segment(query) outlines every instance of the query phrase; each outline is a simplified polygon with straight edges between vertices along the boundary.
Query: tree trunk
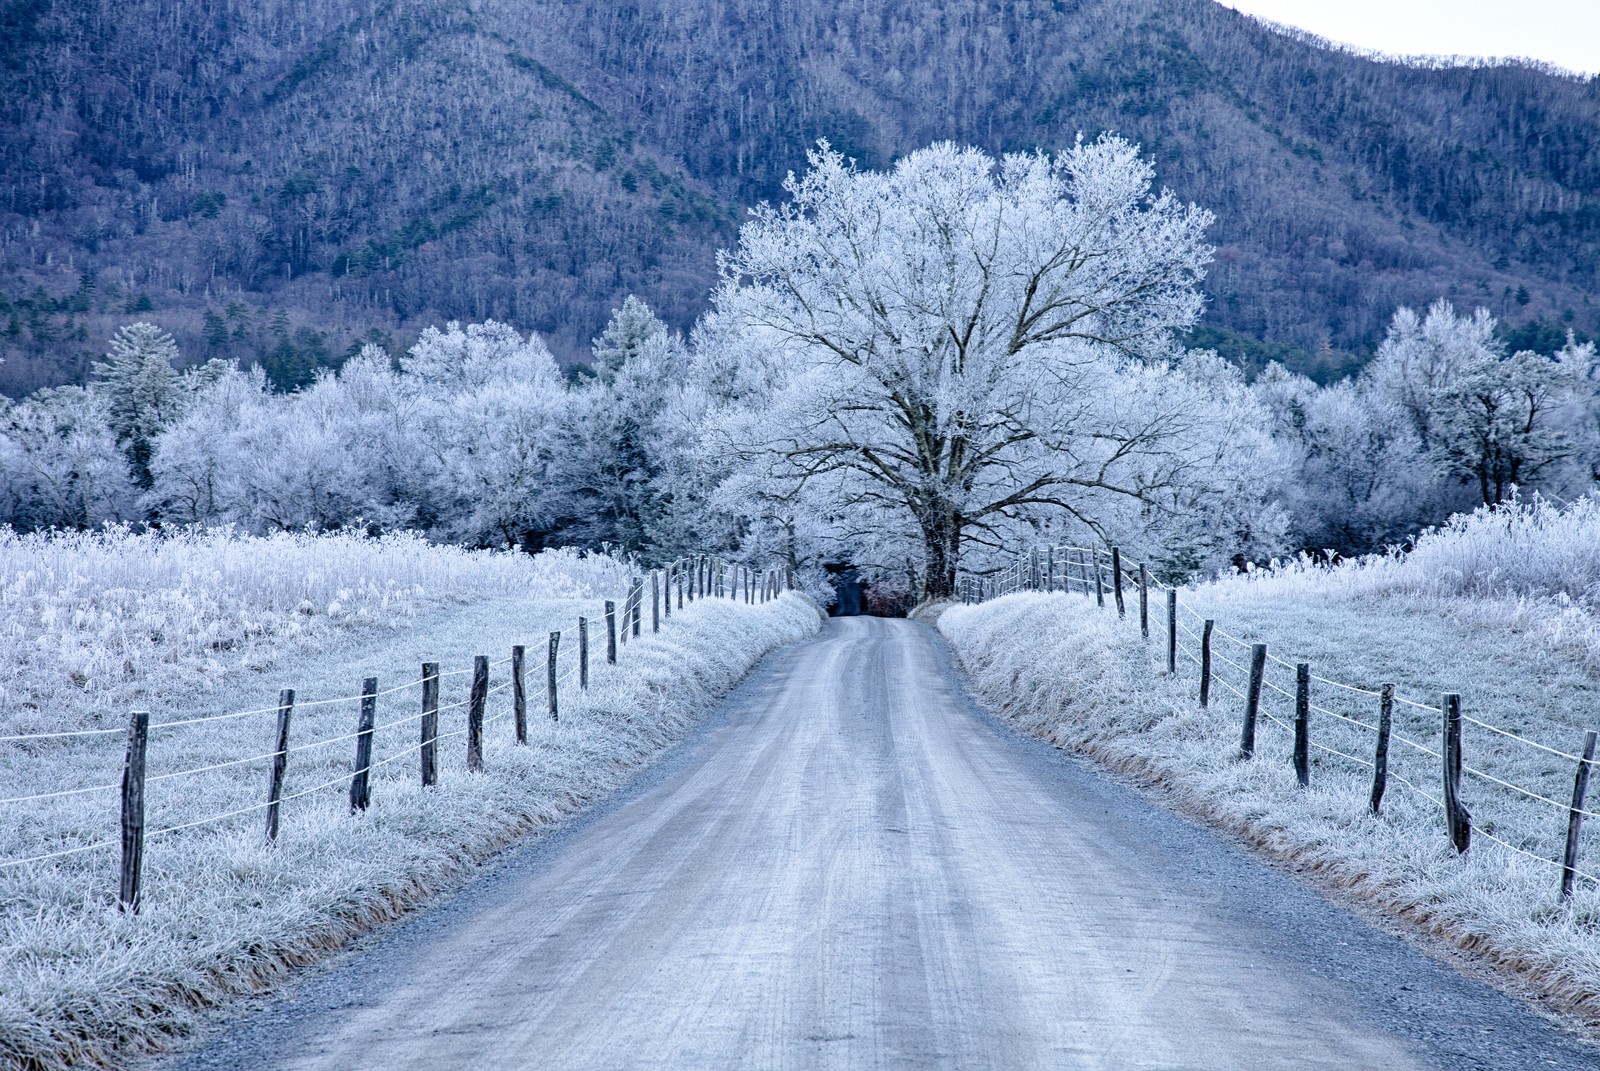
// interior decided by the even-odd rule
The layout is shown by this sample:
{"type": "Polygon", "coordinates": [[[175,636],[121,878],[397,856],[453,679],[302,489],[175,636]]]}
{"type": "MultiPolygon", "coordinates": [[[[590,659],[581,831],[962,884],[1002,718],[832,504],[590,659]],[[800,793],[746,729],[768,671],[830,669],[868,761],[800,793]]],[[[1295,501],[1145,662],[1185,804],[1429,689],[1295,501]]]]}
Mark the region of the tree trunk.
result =
{"type": "Polygon", "coordinates": [[[954,598],[962,521],[953,509],[937,508],[928,511],[923,520],[923,540],[926,566],[923,598],[927,600],[954,598]]]}

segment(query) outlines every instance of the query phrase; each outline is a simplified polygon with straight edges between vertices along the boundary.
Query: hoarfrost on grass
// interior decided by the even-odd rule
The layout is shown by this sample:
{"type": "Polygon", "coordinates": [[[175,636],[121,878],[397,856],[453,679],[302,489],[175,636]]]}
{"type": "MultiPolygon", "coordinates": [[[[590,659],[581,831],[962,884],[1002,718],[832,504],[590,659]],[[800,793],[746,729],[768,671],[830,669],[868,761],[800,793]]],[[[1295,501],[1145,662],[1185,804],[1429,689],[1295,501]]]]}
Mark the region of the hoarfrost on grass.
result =
{"type": "Polygon", "coordinates": [[[48,640],[6,653],[13,683],[0,715],[4,734],[108,726],[120,731],[65,740],[0,742],[0,774],[7,798],[88,786],[86,794],[8,804],[0,860],[115,840],[126,708],[137,700],[159,724],[252,710],[254,714],[154,731],[150,746],[144,907],[136,918],[115,910],[116,850],[111,846],[0,873],[0,1066],[43,1067],[115,1062],[187,1030],[203,1006],[262,985],[453,880],[464,868],[520,832],[553,821],[617,786],[632,768],[679,736],[766,651],[816,630],[817,609],[800,595],[750,607],[727,599],[701,599],[623,648],[617,668],[603,665],[603,646],[592,648],[591,690],[576,696],[574,623],[580,613],[599,623],[602,597],[626,590],[626,565],[570,552],[527,555],[464,552],[411,539],[289,535],[254,540],[199,532],[166,539],[116,531],[102,536],[0,537],[7,584],[0,619],[48,640]],[[262,801],[280,687],[298,691],[280,839],[264,844],[262,801]],[[347,796],[358,693],[366,675],[381,681],[370,811],[352,818],[347,796]],[[424,791],[416,777],[420,662],[442,662],[440,785],[424,791]],[[471,660],[476,653],[494,660],[485,732],[487,772],[467,775],[462,736],[471,660]],[[76,684],[48,655],[90,645],[86,630],[112,637],[135,674],[96,673],[76,684]],[[512,745],[508,651],[513,642],[528,645],[529,747],[512,745]],[[545,717],[543,662],[547,633],[563,629],[561,722],[545,717]],[[163,834],[159,831],[233,811],[235,817],[163,834]]]}
{"type": "MultiPolygon", "coordinates": [[[[1593,507],[1560,517],[1533,505],[1511,518],[1503,510],[1463,519],[1420,540],[1415,557],[1380,559],[1332,570],[1303,563],[1181,591],[1179,674],[1166,677],[1163,628],[1154,622],[1150,643],[1142,641],[1133,606],[1126,621],[1082,595],[1024,593],[946,611],[939,621],[982,696],[1030,732],[1085,750],[1114,767],[1170,787],[1184,804],[1340,881],[1439,932],[1532,974],[1556,998],[1594,1019],[1600,1005],[1600,882],[1581,880],[1571,905],[1558,903],[1559,861],[1574,770],[1568,758],[1596,722],[1595,686],[1572,638],[1593,656],[1595,627],[1588,607],[1573,600],[1572,589],[1591,590],[1581,557],[1566,551],[1597,523],[1593,507]],[[1463,859],[1450,847],[1440,806],[1440,695],[1460,692],[1467,716],[1546,746],[1547,750],[1467,724],[1463,799],[1474,815],[1475,842],[1463,859]],[[1322,681],[1336,681],[1375,691],[1385,681],[1398,685],[1388,789],[1380,817],[1367,812],[1378,700],[1322,681]],[[1255,761],[1237,760],[1250,642],[1266,642],[1271,652],[1255,761]],[[1312,667],[1312,789],[1297,789],[1291,763],[1295,662],[1312,667]],[[1197,706],[1199,631],[1201,618],[1217,620],[1215,682],[1209,711],[1197,706]],[[1545,798],[1537,800],[1489,781],[1485,774],[1545,798]]],[[[1590,822],[1583,836],[1580,868],[1600,875],[1600,825],[1590,822]]]]}

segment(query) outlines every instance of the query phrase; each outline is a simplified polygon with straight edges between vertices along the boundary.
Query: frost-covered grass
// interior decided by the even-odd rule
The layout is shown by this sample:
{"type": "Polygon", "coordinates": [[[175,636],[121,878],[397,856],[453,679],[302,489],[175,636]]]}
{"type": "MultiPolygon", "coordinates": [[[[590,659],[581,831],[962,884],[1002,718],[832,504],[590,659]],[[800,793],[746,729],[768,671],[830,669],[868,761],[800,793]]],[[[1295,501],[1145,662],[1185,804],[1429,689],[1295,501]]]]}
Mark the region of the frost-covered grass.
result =
{"type": "Polygon", "coordinates": [[[126,708],[133,701],[151,708],[153,724],[245,711],[258,712],[151,732],[147,828],[157,831],[237,810],[245,813],[147,840],[142,912],[128,917],[115,907],[117,849],[107,847],[36,864],[0,868],[0,1066],[38,1068],[115,1063],[187,1031],[205,1006],[260,987],[448,884],[513,836],[554,821],[618,786],[634,767],[680,736],[767,651],[817,629],[817,609],[800,595],[756,606],[700,599],[621,652],[617,668],[603,666],[603,627],[593,628],[591,691],[580,697],[572,674],[578,614],[599,623],[602,596],[620,596],[626,576],[614,562],[570,556],[475,555],[413,541],[304,537],[251,540],[195,536],[173,542],[116,536],[81,541],[82,556],[16,539],[3,549],[28,567],[6,575],[15,594],[4,612],[51,641],[18,656],[14,692],[35,698],[6,711],[1,732],[114,727],[118,732],[43,742],[0,742],[0,798],[89,786],[84,794],[0,805],[0,861],[114,839],[126,708]],[[140,672],[107,677],[113,697],[59,679],[39,650],[72,649],[88,635],[111,635],[145,661],[140,672]],[[279,840],[265,844],[262,811],[278,688],[298,690],[290,746],[287,794],[279,840]],[[370,810],[350,816],[347,791],[355,725],[360,681],[377,676],[380,698],[370,810]],[[420,663],[437,660],[443,669],[439,785],[424,791],[417,772],[420,663]],[[465,706],[473,654],[493,659],[483,775],[465,771],[465,706]],[[529,746],[515,745],[510,720],[509,647],[528,645],[529,746]],[[543,661],[547,634],[563,629],[561,721],[546,718],[543,661]],[[98,614],[147,614],[124,641],[98,614]],[[99,600],[101,584],[117,590],[113,601],[99,600]],[[173,608],[199,605],[197,620],[173,608]],[[236,640],[218,649],[207,636],[236,640]]]}
{"type": "Polygon", "coordinates": [[[288,650],[310,649],[328,636],[353,627],[394,627],[430,606],[536,591],[544,598],[588,598],[625,590],[627,567],[611,558],[558,551],[527,555],[461,550],[401,534],[376,539],[346,535],[280,534],[262,538],[240,537],[225,530],[196,530],[160,536],[113,529],[106,533],[20,535],[0,528],[0,735],[121,725],[131,705],[169,706],[222,688],[237,670],[264,670],[288,650]]]}
{"type": "MultiPolygon", "coordinates": [[[[1214,688],[1209,711],[1197,704],[1198,666],[1181,656],[1177,678],[1166,677],[1163,616],[1156,612],[1149,646],[1141,639],[1133,604],[1126,622],[1081,595],[1021,594],[946,612],[939,621],[981,695],[1024,729],[1091,754],[1117,769],[1169,787],[1182,804],[1426,927],[1521,972],[1555,999],[1592,1021],[1600,1020],[1600,882],[1581,881],[1571,904],[1558,903],[1559,859],[1575,762],[1468,723],[1463,740],[1467,765],[1554,800],[1540,803],[1469,772],[1462,789],[1476,827],[1474,845],[1463,859],[1449,845],[1439,804],[1442,760],[1397,740],[1390,751],[1391,781],[1380,817],[1366,809],[1375,734],[1323,711],[1375,724],[1378,699],[1314,682],[1311,740],[1352,757],[1312,750],[1312,787],[1298,790],[1291,765],[1294,669],[1272,661],[1263,706],[1255,760],[1238,760],[1243,699],[1223,684],[1214,688]],[[1489,834],[1539,857],[1531,859],[1489,841],[1489,834]]],[[[1422,563],[1389,562],[1334,570],[1295,568],[1270,576],[1228,580],[1180,592],[1184,624],[1197,632],[1207,616],[1242,643],[1263,642],[1286,663],[1308,661],[1317,676],[1370,689],[1393,681],[1404,699],[1437,707],[1445,690],[1462,693],[1464,714],[1567,753],[1581,749],[1584,729],[1600,726],[1588,656],[1595,628],[1587,610],[1572,601],[1477,585],[1469,568],[1450,580],[1428,579],[1422,563]]],[[[1402,704],[1395,710],[1395,732],[1432,751],[1440,749],[1441,713],[1402,704]]],[[[1516,556],[1481,544],[1481,533],[1464,524],[1468,545],[1435,545],[1433,562],[1508,561],[1516,556]]],[[[1600,875],[1600,821],[1591,821],[1582,838],[1581,868],[1600,875]]],[[[1213,650],[1244,667],[1248,649],[1219,633],[1213,650]]],[[[1242,692],[1245,674],[1218,658],[1218,678],[1242,692]]],[[[1527,570],[1525,584],[1560,591],[1545,572],[1527,570]]]]}
{"type": "Polygon", "coordinates": [[[1454,516],[1447,524],[1421,533],[1411,551],[1368,557],[1331,570],[1302,560],[1279,563],[1275,568],[1220,578],[1203,589],[1216,597],[1242,598],[1247,602],[1282,602],[1300,598],[1412,598],[1416,605],[1472,617],[1478,624],[1520,631],[1537,628],[1567,655],[1581,655],[1592,671],[1600,668],[1600,498],[1586,497],[1561,507],[1537,496],[1531,500],[1454,516]]]}
{"type": "Polygon", "coordinates": [[[1554,596],[1558,602],[1575,601],[1593,610],[1600,608],[1600,498],[1585,497],[1562,507],[1537,496],[1531,500],[1455,516],[1447,524],[1423,533],[1409,553],[1371,560],[1355,569],[1334,574],[1342,581],[1358,583],[1370,589],[1433,595],[1468,595],[1482,598],[1554,596]]]}

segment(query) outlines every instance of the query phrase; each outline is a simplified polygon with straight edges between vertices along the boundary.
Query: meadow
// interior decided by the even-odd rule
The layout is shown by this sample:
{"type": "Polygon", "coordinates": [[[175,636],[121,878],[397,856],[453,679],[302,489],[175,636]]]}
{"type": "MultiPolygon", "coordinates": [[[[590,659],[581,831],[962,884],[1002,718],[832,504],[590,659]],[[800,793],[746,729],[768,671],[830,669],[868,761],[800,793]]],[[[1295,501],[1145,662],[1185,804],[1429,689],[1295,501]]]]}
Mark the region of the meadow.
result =
{"type": "Polygon", "coordinates": [[[1600,1019],[1600,824],[1591,815],[1582,831],[1574,895],[1560,899],[1561,860],[1575,773],[1587,730],[1600,728],[1594,677],[1600,660],[1596,612],[1600,511],[1588,499],[1563,509],[1539,501],[1460,517],[1420,536],[1414,548],[1329,568],[1303,559],[1179,589],[1179,672],[1169,677],[1159,592],[1149,641],[1143,640],[1132,604],[1126,620],[1088,595],[1023,593],[945,611],[939,622],[984,699],[1020,726],[1169,791],[1172,801],[1384,908],[1516,972],[1517,981],[1592,1022],[1600,1019]],[[1473,815],[1473,844],[1464,856],[1451,847],[1442,811],[1442,694],[1460,694],[1464,723],[1462,798],[1473,815]],[[1311,785],[1299,788],[1291,765],[1296,662],[1311,665],[1311,785]],[[1250,644],[1259,642],[1270,652],[1254,759],[1239,758],[1250,644]],[[1397,686],[1387,788],[1378,814],[1368,808],[1382,684],[1397,686]],[[1209,709],[1197,702],[1202,620],[1213,619],[1216,674],[1209,709]]]}
{"type": "Polygon", "coordinates": [[[0,948],[0,1067],[112,1065],[186,1035],[204,1010],[237,994],[257,990],[457,881],[516,836],[555,822],[619,786],[633,769],[682,736],[766,651],[816,630],[819,614],[801,595],[752,606],[726,599],[696,599],[664,623],[622,647],[616,667],[603,664],[603,599],[622,599],[629,566],[602,555],[475,553],[404,537],[282,535],[259,539],[212,532],[165,537],[114,531],[104,535],[0,537],[7,688],[0,709],[0,948]],[[143,895],[137,915],[117,908],[118,802],[128,714],[136,706],[151,711],[143,895]],[[348,794],[361,680],[369,676],[380,682],[369,809],[352,815],[348,794]],[[264,835],[264,806],[280,688],[297,690],[280,831],[272,843],[264,835]],[[423,789],[418,770],[421,662],[441,663],[438,785],[423,789]],[[491,659],[482,774],[466,770],[465,717],[473,656],[491,659]],[[510,647],[529,647],[527,744],[515,742],[511,714],[510,647]],[[550,631],[562,631],[559,722],[545,711],[545,649],[550,631]],[[590,689],[577,689],[575,620],[593,621],[590,689]]]}

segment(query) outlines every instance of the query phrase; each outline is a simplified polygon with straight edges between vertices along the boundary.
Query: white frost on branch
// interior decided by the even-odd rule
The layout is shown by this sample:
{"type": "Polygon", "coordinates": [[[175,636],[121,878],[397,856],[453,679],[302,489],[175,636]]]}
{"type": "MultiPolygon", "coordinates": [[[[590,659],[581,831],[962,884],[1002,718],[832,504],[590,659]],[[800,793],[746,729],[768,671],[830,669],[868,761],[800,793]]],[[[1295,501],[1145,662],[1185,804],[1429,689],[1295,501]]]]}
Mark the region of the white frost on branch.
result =
{"type": "Polygon", "coordinates": [[[760,372],[737,368],[750,393],[725,415],[718,429],[721,448],[737,461],[741,499],[796,503],[847,538],[872,532],[888,554],[916,553],[929,595],[949,594],[964,552],[999,547],[1021,526],[1067,518],[1100,534],[1112,523],[1135,519],[1143,532],[1173,526],[1174,518],[1215,512],[1219,494],[1238,494],[1253,465],[1225,431],[1247,429],[1253,403],[1241,384],[1222,382],[1220,361],[1182,361],[1171,334],[1192,325],[1202,308],[1198,285],[1211,252],[1203,238],[1210,214],[1151,189],[1152,169],[1126,140],[1106,136],[1058,155],[1016,154],[995,161],[979,150],[942,144],[911,154],[885,173],[862,171],[824,144],[810,155],[811,170],[787,181],[788,203],[757,208],[735,251],[725,255],[715,306],[727,345],[700,358],[712,364],[760,363],[760,372]]]}

